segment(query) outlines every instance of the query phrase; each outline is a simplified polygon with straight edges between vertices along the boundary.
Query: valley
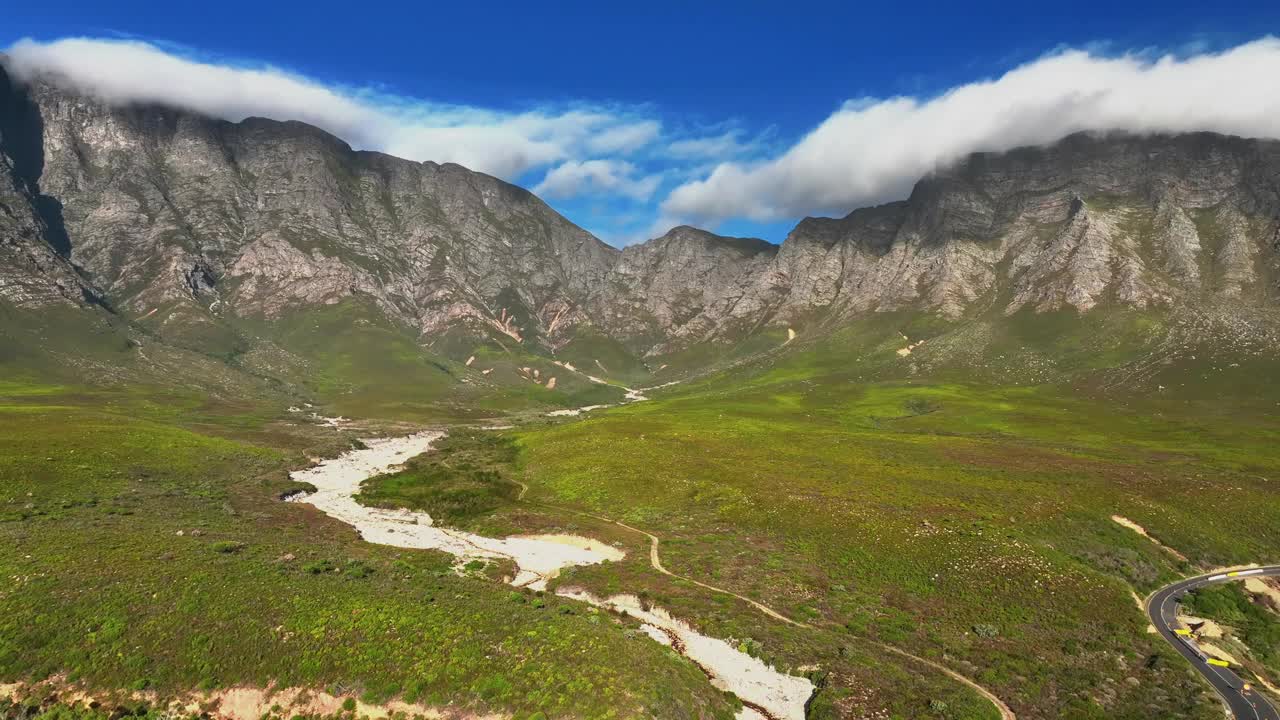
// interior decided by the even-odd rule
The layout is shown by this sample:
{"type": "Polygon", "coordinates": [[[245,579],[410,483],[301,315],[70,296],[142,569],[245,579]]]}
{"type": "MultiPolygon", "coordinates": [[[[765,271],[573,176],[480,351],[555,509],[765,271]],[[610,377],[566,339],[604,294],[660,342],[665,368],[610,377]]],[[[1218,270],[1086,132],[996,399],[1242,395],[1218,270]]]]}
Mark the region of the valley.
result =
{"type": "MultiPolygon", "coordinates": [[[[1068,701],[1073,713],[1139,717],[1150,712],[1215,714],[1216,700],[1187,676],[1130,599],[1193,568],[1240,563],[1274,552],[1268,530],[1242,537],[1238,523],[1269,530],[1269,450],[1277,430],[1263,401],[1129,396],[1124,413],[1079,389],[880,380],[847,390],[848,377],[822,367],[832,347],[745,362],[731,372],[652,392],[649,400],[549,423],[536,416],[512,416],[509,430],[451,428],[457,434],[430,472],[412,461],[393,496],[373,485],[378,505],[448,513],[450,527],[484,536],[569,534],[617,547],[607,563],[564,567],[547,592],[509,598],[500,581],[519,576],[502,551],[460,547],[463,557],[487,559],[459,576],[454,555],[367,546],[340,523],[297,514],[303,503],[278,501],[306,483],[305,455],[335,453],[370,431],[402,436],[413,424],[362,425],[359,433],[301,421],[285,410],[209,407],[197,399],[35,385],[6,386],[6,436],[18,442],[52,423],[84,428],[63,451],[6,449],[6,478],[29,477],[13,494],[8,541],[21,551],[5,570],[24,590],[5,595],[9,670],[21,672],[32,646],[50,671],[77,666],[74,682],[99,687],[147,687],[156,699],[180,692],[192,672],[205,672],[211,687],[339,688],[355,682],[363,704],[394,696],[421,703],[427,688],[370,684],[429,660],[430,651],[405,633],[452,634],[417,617],[427,606],[435,622],[470,624],[465,640],[451,640],[449,658],[475,643],[498,642],[525,623],[537,637],[564,632],[530,660],[501,659],[509,695],[474,691],[483,708],[536,697],[544,713],[634,698],[666,696],[670,675],[634,677],[602,664],[597,694],[525,695],[516,682],[558,654],[622,640],[630,658],[647,642],[661,665],[661,646],[612,622],[597,623],[560,589],[600,597],[632,595],[780,669],[814,679],[810,717],[840,717],[887,705],[906,716],[940,703],[960,717],[998,717],[994,705],[937,669],[893,652],[905,651],[980,683],[1019,717],[1051,717],[1068,701]],[[248,629],[268,617],[287,634],[321,622],[299,649],[312,659],[289,671],[268,627],[248,629]],[[96,634],[112,605],[130,631],[74,652],[80,627],[96,634]],[[180,657],[143,644],[199,632],[205,644],[180,657]],[[407,639],[363,657],[364,669],[349,656],[368,632],[407,639]],[[76,563],[61,550],[70,531],[92,543],[97,557],[76,563]],[[216,643],[214,637],[263,636],[258,658],[216,643]],[[1187,562],[1113,521],[1112,514],[1131,519],[1188,558],[1187,562]],[[193,450],[203,482],[192,489],[172,461],[193,450]],[[113,649],[124,640],[141,652],[122,678],[113,649]],[[1107,684],[1101,657],[1128,658],[1117,674],[1137,683],[1107,684]],[[210,582],[221,591],[196,603],[172,592],[210,582]],[[384,609],[339,622],[332,603],[384,609]],[[294,594],[303,580],[328,588],[328,599],[294,594]],[[62,454],[86,457],[64,481],[62,454]],[[1206,491],[1206,467],[1232,492],[1206,491]],[[69,617],[40,612],[55,595],[69,617]],[[222,471],[207,461],[221,453],[234,463],[222,471]],[[1093,674],[1064,672],[1087,658],[1093,674]],[[51,564],[73,572],[40,577],[51,564]],[[113,449],[94,452],[93,436],[113,449]]],[[[700,702],[734,715],[732,703],[682,696],[672,708],[700,702]]],[[[705,694],[706,675],[692,663],[682,681],[705,694]]],[[[419,529],[394,510],[378,516],[386,527],[419,529]]],[[[886,336],[880,356],[896,363],[896,341],[886,336]]],[[[463,676],[449,675],[440,688],[457,688],[463,676]]]]}
{"type": "MultiPolygon", "coordinates": [[[[255,118],[230,123],[164,104],[113,104],[58,77],[0,66],[0,578],[0,716],[54,720],[191,717],[249,720],[302,717],[717,720],[1221,718],[1223,701],[1154,625],[1144,601],[1216,568],[1280,560],[1280,309],[1280,142],[1210,134],[1077,133],[1047,146],[973,155],[920,179],[906,199],[796,224],[781,245],[682,226],[619,251],[521,188],[465,168],[357,150],[315,126],[255,118]]],[[[1236,676],[1260,694],[1280,685],[1271,585],[1200,597],[1236,676]]]]}

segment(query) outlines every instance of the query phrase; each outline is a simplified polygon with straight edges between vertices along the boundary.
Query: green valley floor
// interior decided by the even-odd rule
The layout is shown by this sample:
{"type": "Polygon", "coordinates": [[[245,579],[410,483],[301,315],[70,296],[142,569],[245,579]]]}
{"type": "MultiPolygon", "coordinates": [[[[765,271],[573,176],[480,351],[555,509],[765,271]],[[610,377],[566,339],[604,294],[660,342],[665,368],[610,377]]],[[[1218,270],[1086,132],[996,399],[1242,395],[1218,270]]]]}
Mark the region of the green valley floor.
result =
{"type": "MultiPolygon", "coordinates": [[[[346,525],[280,497],[296,489],[287,472],[348,449],[356,437],[448,426],[450,438],[397,474],[365,484],[363,503],[424,509],[445,524],[487,534],[570,532],[612,542],[628,551],[624,561],[568,570],[557,582],[601,595],[630,592],[818,686],[808,717],[997,718],[997,707],[938,668],[946,668],[993,692],[1020,718],[1213,718],[1221,712],[1214,696],[1148,628],[1136,598],[1192,569],[1280,558],[1279,426],[1271,399],[1106,395],[1090,387],[872,378],[808,361],[802,353],[651,392],[652,399],[560,421],[523,414],[508,431],[477,430],[440,418],[365,419],[357,431],[338,431],[265,400],[235,402],[157,388],[101,389],[14,378],[0,383],[0,576],[0,684],[50,679],[114,700],[82,715],[154,712],[168,696],[215,697],[231,688],[308,688],[347,701],[334,712],[351,715],[392,701],[518,718],[730,718],[740,709],[690,662],[638,633],[634,623],[546,593],[514,590],[500,583],[501,567],[455,573],[448,555],[366,544],[346,525]],[[653,538],[658,539],[664,575],[651,562],[653,538]],[[771,618],[748,598],[795,622],[771,618]]],[[[66,706],[28,698],[34,713],[70,713],[66,706]]]]}

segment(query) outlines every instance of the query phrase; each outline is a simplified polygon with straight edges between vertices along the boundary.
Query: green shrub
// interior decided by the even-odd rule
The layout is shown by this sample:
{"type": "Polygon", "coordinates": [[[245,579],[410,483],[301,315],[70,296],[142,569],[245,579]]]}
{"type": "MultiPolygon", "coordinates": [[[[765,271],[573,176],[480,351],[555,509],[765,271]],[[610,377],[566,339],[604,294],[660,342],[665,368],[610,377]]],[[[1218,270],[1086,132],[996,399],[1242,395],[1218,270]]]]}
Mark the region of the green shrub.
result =
{"type": "Polygon", "coordinates": [[[335,568],[334,564],[328,560],[320,560],[307,563],[302,566],[302,570],[308,574],[317,575],[328,572],[332,572],[335,568]]]}
{"type": "Polygon", "coordinates": [[[501,675],[493,675],[482,680],[477,684],[476,689],[482,698],[488,701],[493,701],[505,698],[513,689],[512,684],[506,678],[501,675]]]}
{"type": "Polygon", "coordinates": [[[374,573],[374,569],[362,561],[354,560],[348,563],[345,572],[345,576],[355,579],[361,579],[369,577],[374,573]]]}

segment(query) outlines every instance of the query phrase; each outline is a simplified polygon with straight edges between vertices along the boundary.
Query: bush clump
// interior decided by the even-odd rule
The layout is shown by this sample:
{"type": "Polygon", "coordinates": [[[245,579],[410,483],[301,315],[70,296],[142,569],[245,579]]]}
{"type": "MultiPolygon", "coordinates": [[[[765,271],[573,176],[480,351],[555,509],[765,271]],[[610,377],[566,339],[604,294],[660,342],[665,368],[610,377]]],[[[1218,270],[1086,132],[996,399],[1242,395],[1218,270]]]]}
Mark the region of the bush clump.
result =
{"type": "Polygon", "coordinates": [[[972,631],[981,638],[996,638],[999,634],[998,627],[997,629],[994,625],[983,623],[973,625],[972,631]]]}
{"type": "Polygon", "coordinates": [[[317,575],[329,572],[333,572],[336,569],[334,564],[329,560],[326,559],[307,563],[302,566],[302,570],[308,574],[317,575]]]}

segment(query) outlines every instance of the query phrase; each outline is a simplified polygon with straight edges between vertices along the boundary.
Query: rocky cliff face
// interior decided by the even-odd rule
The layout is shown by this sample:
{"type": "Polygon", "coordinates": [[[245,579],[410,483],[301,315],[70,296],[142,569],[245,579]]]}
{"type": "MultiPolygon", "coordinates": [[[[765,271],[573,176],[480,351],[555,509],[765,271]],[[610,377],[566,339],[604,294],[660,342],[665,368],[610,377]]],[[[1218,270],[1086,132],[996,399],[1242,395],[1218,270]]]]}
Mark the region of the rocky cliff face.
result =
{"type": "Polygon", "coordinates": [[[375,304],[389,318],[429,339],[456,329],[552,351],[587,326],[621,341],[640,354],[657,354],[766,327],[839,320],[868,312],[914,308],[953,317],[1117,304],[1142,307],[1221,301],[1274,306],[1280,238],[1280,143],[1203,134],[1172,137],[1073,136],[1051,147],[972,157],[919,183],[909,199],[831,219],[806,218],[779,247],[683,227],[620,253],[572,224],[525,190],[458,166],[420,163],[352,149],[331,135],[306,124],[253,119],[234,124],[158,106],[117,107],[64,88],[57,78],[26,78],[21,86],[2,76],[4,121],[0,128],[0,299],[15,304],[80,303],[100,297],[135,318],[159,312],[175,324],[216,325],[229,315],[267,318],[356,296],[375,304]]]}
{"type": "Polygon", "coordinates": [[[1106,302],[1139,307],[1221,301],[1273,304],[1276,293],[1276,269],[1280,224],[1280,143],[1198,134],[1173,137],[1073,136],[1049,148],[1024,149],[1001,155],[975,155],[960,165],[921,181],[907,201],[855,211],[841,220],[808,219],[799,224],[783,245],[771,273],[762,276],[749,292],[780,318],[811,316],[818,309],[842,316],[863,312],[912,308],[936,311],[952,317],[993,309],[1005,313],[1073,308],[1084,312],[1106,302]]]}
{"type": "Polygon", "coordinates": [[[758,239],[724,237],[691,227],[681,226],[656,239],[626,248],[613,266],[594,304],[599,310],[598,322],[616,337],[651,348],[651,352],[667,351],[726,332],[750,329],[765,317],[742,311],[738,306],[758,275],[769,270],[777,255],[778,247],[758,239]],[[733,325],[738,317],[749,318],[737,326],[733,325]]]}
{"type": "Polygon", "coordinates": [[[39,153],[32,152],[32,145],[40,136],[39,115],[18,88],[13,87],[6,76],[0,73],[0,96],[11,100],[0,104],[0,300],[14,306],[36,308],[54,304],[75,305],[99,300],[96,294],[79,275],[65,256],[67,252],[66,234],[61,224],[60,207],[55,199],[42,193],[39,183],[42,171],[39,153]]]}
{"type": "Polygon", "coordinates": [[[39,190],[60,202],[68,241],[66,256],[121,308],[139,315],[158,309],[208,323],[219,311],[273,318],[294,308],[333,303],[355,294],[370,299],[392,319],[430,334],[452,324],[469,324],[520,337],[546,331],[552,318],[579,315],[578,302],[603,281],[616,251],[565,220],[528,192],[458,166],[411,162],[375,153],[355,152],[331,135],[304,124],[252,119],[233,124],[161,107],[112,107],[45,82],[34,82],[26,93],[43,126],[32,154],[42,157],[39,190]]]}
{"type": "MultiPolygon", "coordinates": [[[[799,223],[775,254],[735,260],[719,272],[738,279],[715,284],[732,288],[722,304],[708,303],[695,321],[683,323],[673,342],[700,340],[753,327],[844,320],[867,312],[908,309],[934,312],[952,318],[994,312],[1073,310],[1086,312],[1098,306],[1177,307],[1232,304],[1274,310],[1280,276],[1280,142],[1231,138],[1207,133],[1181,136],[1072,136],[1049,148],[1030,148],[999,155],[982,154],[920,181],[907,200],[855,211],[840,219],[808,218],[799,223]]],[[[635,254],[672,251],[641,248],[635,254]]]]}

